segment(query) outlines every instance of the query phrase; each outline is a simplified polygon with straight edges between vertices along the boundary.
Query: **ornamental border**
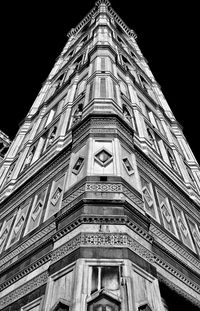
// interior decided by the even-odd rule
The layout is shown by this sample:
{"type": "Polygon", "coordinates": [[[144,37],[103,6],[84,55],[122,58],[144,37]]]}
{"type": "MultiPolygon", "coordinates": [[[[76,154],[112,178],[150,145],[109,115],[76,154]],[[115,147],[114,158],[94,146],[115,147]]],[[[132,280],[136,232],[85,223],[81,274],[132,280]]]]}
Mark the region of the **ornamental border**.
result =
{"type": "Polygon", "coordinates": [[[22,285],[18,288],[14,290],[0,299],[0,307],[4,308],[12,303],[17,300],[26,295],[30,292],[34,290],[47,283],[47,282],[49,275],[48,271],[45,271],[31,280],[26,283],[22,285]]]}

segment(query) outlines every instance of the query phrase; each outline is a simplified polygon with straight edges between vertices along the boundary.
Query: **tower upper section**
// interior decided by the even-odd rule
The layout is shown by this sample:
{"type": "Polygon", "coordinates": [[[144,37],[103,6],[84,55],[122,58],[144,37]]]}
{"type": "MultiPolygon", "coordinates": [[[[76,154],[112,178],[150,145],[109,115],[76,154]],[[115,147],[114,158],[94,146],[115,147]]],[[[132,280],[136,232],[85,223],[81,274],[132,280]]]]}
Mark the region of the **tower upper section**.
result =
{"type": "MultiPolygon", "coordinates": [[[[85,18],[74,28],[68,34],[68,40],[45,82],[12,143],[5,158],[1,163],[0,174],[1,193],[0,197],[1,201],[25,184],[39,172],[59,154],[73,143],[75,138],[73,134],[76,129],[92,115],[104,117],[114,116],[120,119],[133,134],[132,147],[147,157],[157,169],[196,203],[200,204],[200,173],[199,166],[177,121],[137,44],[135,32],[126,25],[112,8],[108,0],[99,0],[85,18]]],[[[106,162],[112,155],[104,148],[102,152],[95,154],[96,160],[103,167],[106,162]]],[[[111,170],[108,174],[120,176],[120,170],[111,170]]],[[[86,173],[94,176],[98,174],[98,169],[86,173]]],[[[126,170],[131,170],[131,164],[125,161],[126,170]]],[[[99,174],[103,175],[105,170],[99,170],[99,174]]]]}

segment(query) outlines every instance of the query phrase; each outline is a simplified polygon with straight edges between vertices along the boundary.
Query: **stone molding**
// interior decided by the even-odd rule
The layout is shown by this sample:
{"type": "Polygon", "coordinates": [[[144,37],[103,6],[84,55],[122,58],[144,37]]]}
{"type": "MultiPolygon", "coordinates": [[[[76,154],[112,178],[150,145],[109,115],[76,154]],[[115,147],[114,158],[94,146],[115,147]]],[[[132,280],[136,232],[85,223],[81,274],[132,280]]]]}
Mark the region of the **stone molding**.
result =
{"type": "Polygon", "coordinates": [[[165,277],[158,273],[158,280],[163,283],[165,284],[174,291],[175,291],[179,294],[178,295],[184,296],[183,297],[188,300],[193,304],[199,307],[200,307],[200,301],[192,296],[188,293],[179,287],[175,284],[173,283],[165,277]]]}
{"type": "Polygon", "coordinates": [[[102,192],[119,193],[124,194],[132,201],[143,210],[143,203],[142,198],[139,197],[134,191],[134,189],[131,189],[131,190],[124,186],[123,181],[116,183],[104,183],[86,182],[77,189],[72,192],[67,197],[67,192],[64,196],[64,198],[62,202],[62,208],[64,207],[76,199],[81,195],[84,193],[89,192],[102,192]]]}
{"type": "MultiPolygon", "coordinates": [[[[161,172],[158,168],[155,167],[149,162],[145,158],[139,151],[135,151],[136,155],[136,157],[139,169],[145,172],[148,172],[148,175],[155,184],[156,187],[156,185],[160,185],[164,191],[170,195],[174,200],[178,204],[182,207],[184,211],[190,212],[194,217],[195,214],[196,220],[199,218],[197,208],[194,202],[191,202],[191,199],[187,193],[185,193],[185,197],[181,192],[178,191],[178,186],[173,185],[161,172]],[[189,200],[185,199],[187,195],[189,200]],[[159,181],[158,179],[159,176],[159,181]]],[[[181,191],[183,191],[182,188],[181,191]]]]}
{"type": "Polygon", "coordinates": [[[52,236],[55,231],[56,226],[55,222],[53,222],[50,224],[42,230],[37,233],[31,237],[21,244],[8,254],[3,257],[0,261],[0,271],[4,270],[19,259],[19,253],[20,255],[23,251],[28,249],[29,247],[29,251],[30,251],[40,245],[44,242],[45,242],[52,237],[52,236]]]}
{"type": "MultiPolygon", "coordinates": [[[[31,272],[29,269],[35,269],[39,266],[50,260],[51,265],[63,258],[72,252],[80,247],[104,247],[111,248],[109,247],[119,248],[128,248],[145,260],[150,263],[156,267],[158,265],[170,273],[178,279],[196,292],[200,294],[200,287],[196,283],[192,281],[183,274],[160,257],[147,249],[127,234],[121,233],[80,233],[66,243],[49,253],[45,259],[41,259],[36,263],[33,264],[32,267],[28,267],[18,275],[19,278],[31,272]]],[[[12,278],[12,283],[18,280],[16,275],[12,278]]],[[[6,282],[1,285],[6,286],[6,282]]],[[[10,294],[6,296],[13,295],[11,292],[10,294]]]]}
{"type": "Polygon", "coordinates": [[[43,265],[51,259],[51,253],[49,253],[47,254],[24,269],[17,273],[1,284],[0,285],[0,292],[11,285],[16,282],[20,279],[24,277],[28,274],[37,269],[41,266],[43,265]]]}
{"type": "MultiPolygon", "coordinates": [[[[32,179],[29,181],[27,183],[23,188],[23,190],[15,195],[11,200],[11,201],[5,204],[4,210],[9,209],[9,213],[14,209],[16,208],[26,199],[39,188],[43,186],[60,171],[67,166],[66,161],[67,156],[69,155],[69,151],[68,150],[66,151],[65,149],[65,152],[58,155],[51,164],[46,167],[39,172],[35,179],[32,179]],[[41,176],[43,176],[42,180],[41,176]]],[[[16,191],[18,191],[17,188],[16,191]]]]}
{"type": "Polygon", "coordinates": [[[69,241],[60,247],[59,247],[52,252],[51,264],[56,262],[65,256],[72,251],[82,246],[86,246],[90,247],[92,246],[99,247],[97,246],[104,247],[128,247],[139,255],[143,258],[148,259],[149,262],[154,262],[154,256],[151,252],[129,236],[129,235],[121,233],[80,233],[69,241]]]}
{"type": "Polygon", "coordinates": [[[188,278],[181,272],[175,268],[171,266],[168,262],[165,261],[159,256],[150,251],[143,246],[128,235],[120,233],[81,233],[76,236],[66,243],[52,252],[52,263],[56,262],[67,255],[72,251],[82,246],[93,247],[91,246],[98,247],[127,247],[144,259],[156,267],[158,265],[167,271],[198,293],[200,293],[200,287],[196,283],[192,281],[188,278]]]}
{"type": "MultiPolygon", "coordinates": [[[[173,249],[175,250],[175,254],[173,254],[173,256],[177,254],[176,253],[180,254],[185,260],[182,259],[182,262],[190,268],[191,268],[187,263],[188,261],[192,264],[193,268],[194,271],[195,269],[195,272],[199,273],[200,269],[200,261],[190,254],[187,250],[182,247],[177,243],[176,243],[174,239],[170,238],[169,235],[168,235],[153,224],[151,224],[150,227],[150,233],[154,233],[153,234],[161,239],[161,241],[163,241],[169,246],[173,249]]],[[[166,252],[166,247],[165,250],[166,252]]]]}
{"type": "MultiPolygon", "coordinates": [[[[56,233],[53,237],[53,241],[57,241],[58,240],[71,231],[77,227],[82,224],[112,224],[117,225],[119,224],[128,226],[131,229],[147,241],[152,244],[153,240],[152,236],[148,234],[149,233],[127,216],[89,216],[85,215],[80,217],[79,217],[56,233]]],[[[59,216],[63,218],[63,215],[59,216]]]]}
{"type": "Polygon", "coordinates": [[[26,283],[18,288],[14,290],[0,299],[0,309],[5,307],[11,304],[15,301],[26,295],[31,292],[43,285],[47,283],[48,277],[49,275],[47,271],[45,271],[31,280],[26,283]]]}
{"type": "MultiPolygon", "coordinates": [[[[143,238],[150,243],[154,242],[153,241],[152,237],[141,227],[133,221],[127,216],[118,217],[114,216],[89,216],[85,215],[87,216],[82,216],[75,219],[75,220],[59,231],[51,234],[53,241],[54,242],[60,239],[67,234],[82,224],[116,224],[114,225],[120,224],[128,226],[131,229],[138,234],[143,238]]],[[[50,252],[30,265],[25,268],[17,273],[13,276],[4,282],[0,283],[0,291],[4,289],[9,286],[23,277],[36,269],[41,266],[48,261],[51,260],[52,256],[51,252],[50,252]]],[[[16,255],[16,258],[10,259],[10,261],[1,268],[1,270],[5,269],[10,264],[19,259],[16,255]]],[[[20,252],[21,247],[17,250],[20,252]]]]}

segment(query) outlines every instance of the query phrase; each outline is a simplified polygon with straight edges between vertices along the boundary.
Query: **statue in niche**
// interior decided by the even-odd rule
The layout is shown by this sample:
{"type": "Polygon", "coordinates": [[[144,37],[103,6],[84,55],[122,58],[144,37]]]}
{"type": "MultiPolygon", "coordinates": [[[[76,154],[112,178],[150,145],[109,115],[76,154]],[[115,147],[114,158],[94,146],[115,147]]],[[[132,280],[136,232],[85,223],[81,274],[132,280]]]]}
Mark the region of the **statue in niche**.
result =
{"type": "Polygon", "coordinates": [[[25,161],[24,165],[24,169],[26,169],[30,164],[32,160],[35,153],[36,148],[37,147],[33,146],[28,154],[28,155],[25,161]]]}
{"type": "Polygon", "coordinates": [[[169,159],[171,165],[174,170],[177,171],[177,168],[175,160],[173,156],[169,150],[167,148],[167,152],[169,159]]]}
{"type": "Polygon", "coordinates": [[[11,177],[15,167],[15,164],[11,166],[7,176],[7,181],[10,181],[11,177]]]}
{"type": "Polygon", "coordinates": [[[155,150],[155,144],[153,135],[149,129],[150,128],[147,128],[148,138],[150,143],[155,150]]]}
{"type": "Polygon", "coordinates": [[[123,107],[123,114],[126,119],[130,122],[131,122],[131,116],[128,110],[124,105],[123,107]]]}
{"type": "Polygon", "coordinates": [[[52,131],[49,137],[48,146],[51,146],[55,138],[57,129],[57,126],[55,126],[52,131]]]}
{"type": "Polygon", "coordinates": [[[72,123],[73,125],[79,121],[81,120],[82,116],[82,108],[83,110],[82,104],[79,104],[77,108],[74,113],[73,118],[73,122],[72,123]]]}

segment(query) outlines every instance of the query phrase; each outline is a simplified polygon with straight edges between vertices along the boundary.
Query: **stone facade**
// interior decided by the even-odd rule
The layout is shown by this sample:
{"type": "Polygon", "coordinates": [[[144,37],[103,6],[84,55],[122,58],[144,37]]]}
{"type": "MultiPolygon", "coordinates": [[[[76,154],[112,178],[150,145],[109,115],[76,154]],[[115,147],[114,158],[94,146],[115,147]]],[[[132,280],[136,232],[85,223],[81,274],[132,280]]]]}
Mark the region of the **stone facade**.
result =
{"type": "Polygon", "coordinates": [[[195,311],[200,309],[200,215],[200,173],[199,166],[177,122],[137,44],[135,31],[129,29],[106,0],[99,0],[85,18],[68,33],[68,41],[26,117],[0,166],[0,264],[1,280],[0,309],[4,311],[120,311],[172,311],[185,309],[195,311]]]}
{"type": "Polygon", "coordinates": [[[0,130],[0,164],[3,159],[6,153],[7,152],[11,142],[8,136],[0,130]]]}

